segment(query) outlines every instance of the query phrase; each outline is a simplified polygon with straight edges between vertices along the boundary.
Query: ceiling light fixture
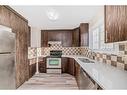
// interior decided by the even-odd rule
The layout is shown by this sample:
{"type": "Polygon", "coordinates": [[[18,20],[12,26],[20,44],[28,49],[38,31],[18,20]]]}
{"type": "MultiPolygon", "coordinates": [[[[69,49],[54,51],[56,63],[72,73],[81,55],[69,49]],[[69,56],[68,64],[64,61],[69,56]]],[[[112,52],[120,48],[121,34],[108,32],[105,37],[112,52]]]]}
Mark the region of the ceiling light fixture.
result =
{"type": "Polygon", "coordinates": [[[58,12],[54,9],[52,8],[51,8],[46,12],[49,19],[53,21],[54,21],[58,20],[59,16],[58,12]]]}

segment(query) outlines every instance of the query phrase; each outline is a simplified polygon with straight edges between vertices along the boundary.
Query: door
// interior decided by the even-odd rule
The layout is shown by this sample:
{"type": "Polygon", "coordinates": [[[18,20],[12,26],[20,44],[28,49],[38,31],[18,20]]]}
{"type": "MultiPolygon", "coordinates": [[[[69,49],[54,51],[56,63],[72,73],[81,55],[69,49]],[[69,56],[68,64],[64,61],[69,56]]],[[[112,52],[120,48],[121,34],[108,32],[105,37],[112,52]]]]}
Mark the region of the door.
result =
{"type": "Polygon", "coordinates": [[[14,59],[14,54],[0,54],[0,89],[15,89],[15,63],[14,61],[15,57],[14,59]]]}
{"type": "Polygon", "coordinates": [[[16,52],[14,51],[15,49],[15,34],[11,32],[11,29],[0,25],[0,53],[10,53],[8,52],[12,53],[10,52],[16,52]]]}
{"type": "Polygon", "coordinates": [[[15,50],[15,34],[11,32],[11,29],[7,27],[1,26],[0,24],[0,89],[14,89],[15,87],[15,52],[14,54],[15,50]]]}

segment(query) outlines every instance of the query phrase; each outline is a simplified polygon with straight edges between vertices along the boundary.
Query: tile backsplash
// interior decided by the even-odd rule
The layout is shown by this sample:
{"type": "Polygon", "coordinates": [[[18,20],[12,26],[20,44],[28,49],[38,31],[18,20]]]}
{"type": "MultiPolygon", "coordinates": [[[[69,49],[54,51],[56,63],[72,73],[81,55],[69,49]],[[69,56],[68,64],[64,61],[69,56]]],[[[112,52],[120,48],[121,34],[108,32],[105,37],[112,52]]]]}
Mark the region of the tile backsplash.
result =
{"type": "Polygon", "coordinates": [[[61,47],[57,48],[53,47],[42,47],[42,55],[50,55],[50,51],[53,50],[62,50],[62,54],[65,55],[81,55],[81,49],[78,47],[61,47]]]}
{"type": "Polygon", "coordinates": [[[33,59],[36,58],[36,57],[38,53],[38,56],[44,55],[48,55],[50,54],[50,50],[62,50],[63,55],[82,55],[86,57],[88,57],[95,60],[103,63],[108,64],[112,66],[116,67],[120,69],[127,70],[127,43],[119,43],[119,53],[118,55],[110,54],[106,53],[94,52],[87,47],[63,47],[60,45],[53,45],[49,47],[35,48],[33,48],[29,47],[28,50],[28,57],[29,59],[33,59]]]}
{"type": "Polygon", "coordinates": [[[55,43],[57,44],[51,44],[51,46],[49,47],[42,47],[42,55],[50,55],[50,51],[53,50],[62,50],[62,54],[65,55],[81,55],[81,51],[80,47],[62,47],[61,44],[57,43],[59,44],[55,43]]]}
{"type": "Polygon", "coordinates": [[[82,55],[90,58],[100,62],[105,63],[118,68],[123,70],[127,70],[127,43],[119,43],[119,52],[118,50],[119,54],[118,55],[110,54],[106,53],[94,52],[89,49],[90,48],[84,48],[86,47],[82,48],[81,47],[81,52],[82,50],[81,55],[82,55]]]}
{"type": "Polygon", "coordinates": [[[36,58],[37,50],[35,47],[28,47],[28,59],[36,58]]]}

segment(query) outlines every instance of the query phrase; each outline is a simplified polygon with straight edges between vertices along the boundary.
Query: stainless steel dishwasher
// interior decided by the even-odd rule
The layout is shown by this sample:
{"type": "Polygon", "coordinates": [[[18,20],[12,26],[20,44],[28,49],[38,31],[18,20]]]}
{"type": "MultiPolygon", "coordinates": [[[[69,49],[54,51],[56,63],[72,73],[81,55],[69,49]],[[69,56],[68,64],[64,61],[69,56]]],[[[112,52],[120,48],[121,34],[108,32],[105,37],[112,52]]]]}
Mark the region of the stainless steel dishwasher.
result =
{"type": "Polygon", "coordinates": [[[80,85],[79,89],[84,90],[82,89],[90,90],[94,90],[95,89],[96,91],[97,87],[95,83],[94,83],[84,71],[81,67],[80,72],[80,85]]]}

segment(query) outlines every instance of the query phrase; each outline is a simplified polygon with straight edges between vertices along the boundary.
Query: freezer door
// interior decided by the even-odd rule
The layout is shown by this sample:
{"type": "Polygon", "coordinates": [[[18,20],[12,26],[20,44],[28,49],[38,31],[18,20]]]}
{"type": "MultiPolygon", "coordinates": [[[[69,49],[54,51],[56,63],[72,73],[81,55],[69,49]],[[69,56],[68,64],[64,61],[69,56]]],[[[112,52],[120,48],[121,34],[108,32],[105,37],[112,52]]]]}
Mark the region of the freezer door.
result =
{"type": "Polygon", "coordinates": [[[0,30],[0,54],[6,52],[16,52],[14,51],[15,49],[15,34],[11,32],[2,30],[0,30]]]}
{"type": "Polygon", "coordinates": [[[0,89],[15,89],[15,65],[14,58],[15,60],[14,54],[0,54],[0,89]]]}

